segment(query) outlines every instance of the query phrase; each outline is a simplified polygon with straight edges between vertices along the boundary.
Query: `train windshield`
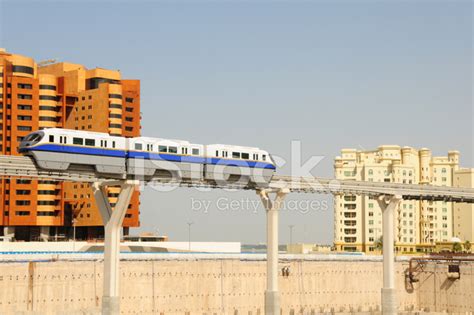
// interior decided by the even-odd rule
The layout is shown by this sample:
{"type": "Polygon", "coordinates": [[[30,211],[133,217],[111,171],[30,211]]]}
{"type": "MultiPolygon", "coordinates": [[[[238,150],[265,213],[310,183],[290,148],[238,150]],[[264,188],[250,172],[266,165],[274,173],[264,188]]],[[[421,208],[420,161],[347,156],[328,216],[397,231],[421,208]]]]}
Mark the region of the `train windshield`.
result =
{"type": "Polygon", "coordinates": [[[39,142],[43,137],[44,135],[44,133],[40,132],[36,133],[33,133],[25,137],[23,141],[28,142],[32,144],[39,142]]]}
{"type": "Polygon", "coordinates": [[[270,160],[275,167],[276,165],[276,164],[274,160],[272,155],[270,153],[269,156],[270,160]]]}

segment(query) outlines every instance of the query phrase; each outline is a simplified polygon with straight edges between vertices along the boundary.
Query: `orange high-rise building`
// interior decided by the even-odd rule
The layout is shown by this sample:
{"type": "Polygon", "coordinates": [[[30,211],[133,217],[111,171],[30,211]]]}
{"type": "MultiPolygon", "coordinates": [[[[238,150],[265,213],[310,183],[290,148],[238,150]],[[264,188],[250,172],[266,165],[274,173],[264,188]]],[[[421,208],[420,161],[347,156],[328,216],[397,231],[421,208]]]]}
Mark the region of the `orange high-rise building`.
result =
{"type": "MultiPolygon", "coordinates": [[[[59,63],[36,64],[32,58],[8,53],[0,48],[0,153],[4,155],[18,155],[17,147],[22,138],[32,131],[51,127],[103,132],[118,136],[135,137],[140,135],[140,80],[122,80],[120,71],[101,69],[87,69],[82,65],[63,62],[59,63]]],[[[0,232],[18,239],[30,240],[56,235],[71,236],[73,224],[76,228],[76,237],[83,239],[101,237],[103,233],[102,221],[89,185],[85,183],[66,183],[54,181],[19,179],[0,179],[0,226],[3,227],[0,232]]],[[[124,221],[124,228],[139,226],[139,193],[135,192],[124,221]]],[[[109,197],[112,207],[117,198],[118,188],[109,188],[109,197]]]]}

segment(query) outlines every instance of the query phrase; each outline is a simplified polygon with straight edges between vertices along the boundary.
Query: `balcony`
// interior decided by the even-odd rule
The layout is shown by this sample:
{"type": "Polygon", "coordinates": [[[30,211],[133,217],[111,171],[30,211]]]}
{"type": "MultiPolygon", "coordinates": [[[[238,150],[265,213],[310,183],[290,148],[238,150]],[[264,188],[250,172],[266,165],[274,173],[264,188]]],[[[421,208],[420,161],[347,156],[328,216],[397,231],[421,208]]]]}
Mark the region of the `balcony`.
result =
{"type": "Polygon", "coordinates": [[[344,242],[349,243],[355,243],[357,239],[355,238],[357,237],[345,237],[344,240],[344,242]]]}

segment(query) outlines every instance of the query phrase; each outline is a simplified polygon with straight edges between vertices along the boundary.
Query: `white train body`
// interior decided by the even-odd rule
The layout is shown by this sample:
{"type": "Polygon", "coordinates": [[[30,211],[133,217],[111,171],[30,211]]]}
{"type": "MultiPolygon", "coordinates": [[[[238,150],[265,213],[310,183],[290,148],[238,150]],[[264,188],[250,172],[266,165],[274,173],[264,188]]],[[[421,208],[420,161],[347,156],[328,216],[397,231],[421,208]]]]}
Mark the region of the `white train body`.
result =
{"type": "Polygon", "coordinates": [[[127,138],[111,136],[105,133],[90,132],[52,128],[33,132],[23,139],[19,148],[19,152],[33,157],[40,168],[52,170],[68,170],[71,166],[92,167],[99,173],[113,174],[117,177],[124,178],[132,176],[138,178],[148,179],[158,175],[172,178],[193,179],[199,179],[216,182],[221,181],[240,181],[249,185],[265,186],[269,183],[276,168],[270,154],[266,151],[257,148],[219,144],[204,145],[191,143],[187,141],[145,137],[127,138]]]}

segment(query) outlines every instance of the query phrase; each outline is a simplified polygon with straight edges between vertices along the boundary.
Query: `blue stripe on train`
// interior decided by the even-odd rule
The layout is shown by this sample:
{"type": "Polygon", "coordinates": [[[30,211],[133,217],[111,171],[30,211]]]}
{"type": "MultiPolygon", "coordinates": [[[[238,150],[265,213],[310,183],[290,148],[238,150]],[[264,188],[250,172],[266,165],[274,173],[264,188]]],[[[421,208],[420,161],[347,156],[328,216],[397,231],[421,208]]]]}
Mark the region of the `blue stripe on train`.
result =
{"type": "MultiPolygon", "coordinates": [[[[65,146],[53,144],[45,144],[41,145],[26,150],[33,151],[49,151],[63,153],[87,154],[90,155],[98,155],[116,157],[126,157],[126,152],[122,150],[117,150],[113,149],[110,150],[90,147],[70,146],[65,146]]],[[[23,151],[26,149],[22,150],[23,151]]]]}
{"type": "Polygon", "coordinates": [[[153,160],[163,160],[167,161],[191,163],[208,164],[230,166],[239,166],[257,168],[275,169],[274,165],[269,163],[252,161],[223,159],[217,158],[208,158],[196,156],[185,156],[161,153],[161,154],[145,152],[129,151],[118,150],[115,149],[111,150],[90,147],[70,146],[65,146],[53,144],[46,144],[33,147],[34,148],[25,148],[21,151],[50,151],[55,152],[76,154],[97,155],[116,157],[143,158],[153,160]]]}
{"type": "Polygon", "coordinates": [[[141,158],[153,160],[163,160],[170,161],[191,163],[208,164],[228,166],[240,166],[245,167],[260,168],[275,169],[275,166],[271,164],[262,162],[239,160],[235,160],[216,158],[209,158],[194,156],[183,156],[171,154],[161,153],[154,153],[134,151],[129,151],[127,155],[131,158],[141,158]]]}

